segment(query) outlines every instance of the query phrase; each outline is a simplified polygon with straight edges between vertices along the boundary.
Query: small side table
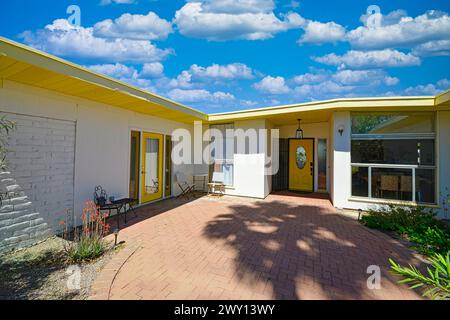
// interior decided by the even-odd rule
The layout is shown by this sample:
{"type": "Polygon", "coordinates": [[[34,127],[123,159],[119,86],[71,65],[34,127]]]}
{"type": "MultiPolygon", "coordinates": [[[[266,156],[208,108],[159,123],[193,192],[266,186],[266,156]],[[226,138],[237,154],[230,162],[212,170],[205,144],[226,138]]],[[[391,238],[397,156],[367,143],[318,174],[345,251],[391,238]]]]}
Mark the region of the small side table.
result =
{"type": "Polygon", "coordinates": [[[207,180],[209,175],[207,174],[194,174],[193,177],[193,182],[195,186],[194,189],[196,191],[201,191],[206,192],[207,180]],[[201,190],[197,189],[197,182],[201,182],[202,188],[201,190]]]}

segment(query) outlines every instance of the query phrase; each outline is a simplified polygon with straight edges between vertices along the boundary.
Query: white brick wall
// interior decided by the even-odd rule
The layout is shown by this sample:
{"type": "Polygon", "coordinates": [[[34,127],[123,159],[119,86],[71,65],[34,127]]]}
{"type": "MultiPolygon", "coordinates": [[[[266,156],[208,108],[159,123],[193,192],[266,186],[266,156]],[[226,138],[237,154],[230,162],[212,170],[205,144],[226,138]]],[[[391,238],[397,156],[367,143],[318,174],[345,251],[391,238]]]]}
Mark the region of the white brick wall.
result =
{"type": "Polygon", "coordinates": [[[0,113],[16,123],[16,127],[9,139],[7,159],[8,167],[6,172],[0,172],[0,190],[3,199],[0,209],[0,252],[8,249],[27,246],[59,230],[59,221],[66,218],[66,209],[73,210],[74,188],[75,122],[7,113],[0,113]]]}

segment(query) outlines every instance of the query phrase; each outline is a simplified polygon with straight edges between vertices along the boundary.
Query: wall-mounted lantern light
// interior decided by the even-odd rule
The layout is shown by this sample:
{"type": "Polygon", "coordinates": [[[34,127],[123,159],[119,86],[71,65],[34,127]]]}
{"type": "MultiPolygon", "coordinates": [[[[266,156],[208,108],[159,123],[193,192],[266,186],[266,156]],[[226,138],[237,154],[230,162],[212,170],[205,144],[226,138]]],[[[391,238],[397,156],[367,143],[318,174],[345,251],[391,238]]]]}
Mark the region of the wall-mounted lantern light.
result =
{"type": "Polygon", "coordinates": [[[343,126],[342,124],[338,126],[338,131],[340,135],[341,137],[343,133],[345,128],[344,125],[343,126]]]}
{"type": "Polygon", "coordinates": [[[301,119],[297,119],[298,121],[298,130],[297,128],[295,137],[299,139],[302,139],[303,137],[303,131],[300,126],[300,123],[301,119]]]}

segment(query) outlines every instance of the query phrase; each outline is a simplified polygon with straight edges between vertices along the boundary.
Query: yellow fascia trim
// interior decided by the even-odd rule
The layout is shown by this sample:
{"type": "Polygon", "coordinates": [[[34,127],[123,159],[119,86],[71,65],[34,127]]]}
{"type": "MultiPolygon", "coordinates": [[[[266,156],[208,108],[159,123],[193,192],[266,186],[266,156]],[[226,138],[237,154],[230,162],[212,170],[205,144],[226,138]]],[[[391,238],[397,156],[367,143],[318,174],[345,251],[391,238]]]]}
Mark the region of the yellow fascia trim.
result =
{"type": "Polygon", "coordinates": [[[101,86],[108,89],[115,90],[126,93],[137,98],[143,99],[175,111],[183,112],[187,115],[193,116],[201,120],[207,120],[207,114],[195,109],[181,104],[164,97],[158,95],[96,72],[89,69],[60,58],[30,47],[5,38],[0,36],[0,55],[4,55],[23,62],[61,74],[97,85],[101,86]]]}
{"type": "Polygon", "coordinates": [[[450,90],[448,90],[440,94],[435,97],[435,105],[439,106],[440,105],[446,103],[448,103],[450,100],[450,90]]]}
{"type": "Polygon", "coordinates": [[[434,108],[435,105],[434,96],[414,96],[412,97],[385,97],[363,98],[331,99],[331,100],[308,102],[304,103],[255,109],[214,114],[210,114],[208,118],[211,122],[216,121],[220,121],[236,119],[243,119],[261,117],[265,117],[299,112],[323,110],[336,109],[369,108],[415,107],[421,107],[434,108]]]}

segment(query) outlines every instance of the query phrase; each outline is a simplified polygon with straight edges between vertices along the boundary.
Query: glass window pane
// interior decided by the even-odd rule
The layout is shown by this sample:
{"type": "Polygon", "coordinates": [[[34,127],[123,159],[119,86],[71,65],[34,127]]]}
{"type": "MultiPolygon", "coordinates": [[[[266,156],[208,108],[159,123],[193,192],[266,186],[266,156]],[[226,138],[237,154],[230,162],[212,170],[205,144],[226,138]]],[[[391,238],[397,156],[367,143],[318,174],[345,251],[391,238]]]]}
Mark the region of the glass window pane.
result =
{"type": "Polygon", "coordinates": [[[416,176],[415,180],[416,188],[416,201],[420,203],[435,203],[435,176],[434,169],[415,169],[416,176]]]}
{"type": "Polygon", "coordinates": [[[390,164],[396,164],[415,165],[419,164],[424,165],[434,165],[435,161],[434,148],[434,140],[418,139],[392,139],[387,140],[352,140],[351,145],[351,159],[352,163],[367,163],[390,164]]]}
{"type": "Polygon", "coordinates": [[[318,142],[318,189],[321,190],[326,190],[327,188],[327,179],[326,175],[327,171],[327,151],[326,146],[327,148],[327,143],[326,139],[319,139],[318,142]]]}
{"type": "Polygon", "coordinates": [[[412,201],[412,169],[372,168],[372,176],[371,180],[372,192],[372,198],[390,199],[408,201],[412,201]]]}
{"type": "Polygon", "coordinates": [[[352,134],[376,134],[399,133],[434,133],[434,113],[423,113],[407,114],[403,113],[391,114],[385,114],[381,113],[369,114],[366,113],[362,114],[354,113],[352,116],[352,134]]]}
{"type": "Polygon", "coordinates": [[[418,164],[421,165],[435,165],[435,153],[434,140],[419,140],[417,141],[418,145],[418,164]]]}
{"type": "Polygon", "coordinates": [[[145,156],[145,177],[144,181],[145,185],[145,192],[148,194],[158,193],[159,189],[159,160],[158,162],[159,156],[159,140],[150,138],[151,139],[146,139],[145,156]]]}
{"type": "Polygon", "coordinates": [[[360,167],[352,166],[352,196],[368,197],[368,168],[366,167],[360,167]]]}

